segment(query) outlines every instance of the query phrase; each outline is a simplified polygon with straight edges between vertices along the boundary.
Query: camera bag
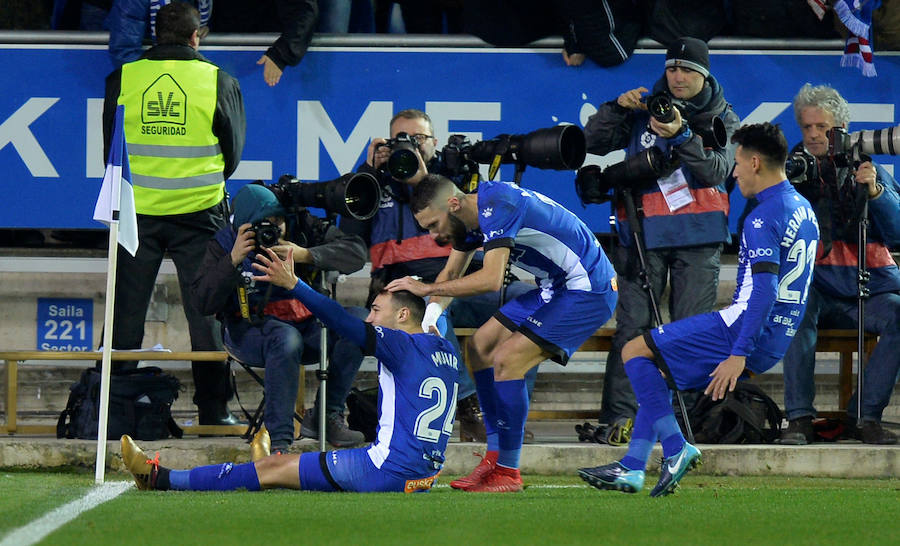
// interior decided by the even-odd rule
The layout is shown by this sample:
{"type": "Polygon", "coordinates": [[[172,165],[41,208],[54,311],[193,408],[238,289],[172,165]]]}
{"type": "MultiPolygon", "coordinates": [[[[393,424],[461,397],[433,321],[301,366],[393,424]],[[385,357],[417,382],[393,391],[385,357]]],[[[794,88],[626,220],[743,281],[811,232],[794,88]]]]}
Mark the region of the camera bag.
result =
{"type": "MultiPolygon", "coordinates": [[[[696,442],[715,444],[752,444],[773,443],[780,435],[782,413],[776,402],[756,385],[745,381],[739,381],[734,391],[727,393],[724,399],[714,401],[707,395],[701,394],[687,412],[696,442]]],[[[676,417],[681,425],[682,416],[676,410],[676,417]]]]}
{"type": "MultiPolygon", "coordinates": [[[[178,396],[181,386],[178,379],[156,367],[145,367],[111,373],[108,417],[107,440],[118,440],[124,433],[141,440],[158,440],[173,436],[181,439],[183,433],[171,416],[171,405],[178,396]]],[[[99,368],[93,367],[83,371],[79,381],[71,385],[66,408],[61,412],[57,424],[57,438],[97,439],[100,405],[101,374],[99,368]]]]}
{"type": "Polygon", "coordinates": [[[348,409],[348,415],[347,420],[349,429],[363,432],[366,442],[374,442],[378,423],[378,388],[374,387],[362,390],[353,387],[349,393],[346,401],[348,409]]]}

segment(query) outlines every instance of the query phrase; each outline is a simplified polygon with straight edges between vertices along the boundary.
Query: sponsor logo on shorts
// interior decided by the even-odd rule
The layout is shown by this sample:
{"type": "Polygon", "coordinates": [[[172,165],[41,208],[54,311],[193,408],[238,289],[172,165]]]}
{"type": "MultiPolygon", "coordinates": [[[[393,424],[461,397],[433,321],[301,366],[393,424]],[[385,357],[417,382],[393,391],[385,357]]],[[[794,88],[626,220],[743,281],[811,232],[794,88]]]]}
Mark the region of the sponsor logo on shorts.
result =
{"type": "Polygon", "coordinates": [[[431,489],[435,481],[437,476],[430,476],[432,477],[405,481],[404,493],[412,493],[418,491],[426,491],[431,489]]]}
{"type": "Polygon", "coordinates": [[[537,326],[538,327],[542,327],[542,322],[535,319],[531,316],[529,316],[525,319],[529,322],[537,326]]]}

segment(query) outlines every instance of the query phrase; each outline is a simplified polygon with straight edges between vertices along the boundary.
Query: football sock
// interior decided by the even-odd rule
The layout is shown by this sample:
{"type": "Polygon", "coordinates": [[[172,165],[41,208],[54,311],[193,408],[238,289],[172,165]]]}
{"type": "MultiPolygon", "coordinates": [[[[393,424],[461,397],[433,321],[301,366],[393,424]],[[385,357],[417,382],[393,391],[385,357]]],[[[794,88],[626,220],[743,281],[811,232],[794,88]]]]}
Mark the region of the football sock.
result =
{"type": "Polygon", "coordinates": [[[169,474],[170,488],[174,490],[217,491],[235,490],[243,488],[249,491],[257,491],[261,489],[254,462],[241,464],[227,463],[199,467],[189,470],[172,470],[169,474]]]}
{"type": "Polygon", "coordinates": [[[495,382],[494,386],[497,393],[497,400],[498,414],[497,429],[499,444],[498,466],[510,468],[518,468],[524,433],[524,426],[527,416],[529,403],[527,389],[524,379],[501,381],[495,382]]]}
{"type": "Polygon", "coordinates": [[[620,463],[626,468],[630,470],[645,470],[646,464],[649,459],[651,451],[657,440],[657,436],[652,423],[648,420],[646,411],[639,407],[634,421],[634,425],[631,438],[626,455],[621,459],[620,463]]]}
{"type": "Polygon", "coordinates": [[[651,423],[657,438],[663,443],[663,453],[665,457],[669,457],[677,453],[685,443],[674,414],[670,400],[670,393],[667,385],[658,368],[654,365],[653,361],[645,357],[635,357],[625,363],[625,370],[631,382],[640,409],[647,412],[646,418],[651,423]]]}
{"type": "Polygon", "coordinates": [[[474,380],[479,401],[481,407],[486,434],[487,446],[487,451],[497,451],[499,448],[499,442],[496,425],[497,413],[496,391],[494,385],[494,371],[492,367],[473,372],[474,380]]]}

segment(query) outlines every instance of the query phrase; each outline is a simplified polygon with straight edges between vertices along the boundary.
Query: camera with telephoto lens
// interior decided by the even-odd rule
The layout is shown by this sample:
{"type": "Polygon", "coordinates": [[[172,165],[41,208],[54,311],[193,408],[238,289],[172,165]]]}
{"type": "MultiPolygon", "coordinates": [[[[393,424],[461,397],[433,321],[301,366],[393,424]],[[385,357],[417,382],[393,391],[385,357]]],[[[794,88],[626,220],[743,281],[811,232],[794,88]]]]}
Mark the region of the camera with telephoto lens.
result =
{"type": "Polygon", "coordinates": [[[267,220],[260,220],[252,224],[250,229],[255,233],[255,239],[256,249],[268,248],[277,245],[281,235],[281,231],[279,226],[267,220]]]}
{"type": "Polygon", "coordinates": [[[291,175],[282,175],[276,183],[268,187],[276,196],[284,208],[289,212],[305,207],[321,208],[330,213],[334,213],[360,220],[366,220],[374,216],[378,209],[381,198],[381,188],[375,177],[367,173],[350,173],[330,181],[320,182],[302,182],[291,175]]]}
{"type": "Polygon", "coordinates": [[[414,136],[401,131],[395,138],[389,139],[384,143],[378,145],[376,148],[387,147],[391,150],[386,166],[387,170],[391,176],[398,180],[407,180],[413,177],[419,169],[419,161],[417,153],[418,144],[414,136]]]}
{"type": "Polygon", "coordinates": [[[575,180],[576,193],[583,204],[595,203],[600,204],[611,200],[613,191],[622,188],[635,188],[655,180],[664,175],[669,169],[669,162],[662,150],[654,146],[649,148],[638,154],[630,156],[623,161],[609,166],[605,170],[595,165],[586,166],[578,170],[575,180]]]}
{"type": "Polygon", "coordinates": [[[586,144],[583,131],[575,125],[560,125],[549,128],[544,128],[525,134],[502,134],[487,140],[472,143],[463,135],[451,135],[446,146],[441,151],[447,173],[452,176],[472,174],[478,170],[477,164],[491,164],[499,157],[499,164],[514,164],[552,170],[574,170],[581,166],[586,155],[586,144]]]}
{"type": "Polygon", "coordinates": [[[649,96],[646,100],[647,109],[651,116],[661,123],[670,123],[675,120],[675,113],[671,97],[666,92],[659,92],[649,96]]]}

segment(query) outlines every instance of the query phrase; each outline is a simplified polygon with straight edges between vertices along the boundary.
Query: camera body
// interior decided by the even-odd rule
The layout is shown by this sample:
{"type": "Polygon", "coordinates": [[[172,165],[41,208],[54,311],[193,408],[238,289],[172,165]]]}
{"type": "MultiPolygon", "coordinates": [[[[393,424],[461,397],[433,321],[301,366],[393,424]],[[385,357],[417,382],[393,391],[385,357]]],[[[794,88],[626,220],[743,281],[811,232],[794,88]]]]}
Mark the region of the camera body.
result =
{"type": "Polygon", "coordinates": [[[277,245],[281,235],[281,228],[268,220],[261,220],[251,224],[251,229],[255,234],[255,242],[257,251],[277,245]]]}
{"type": "Polygon", "coordinates": [[[414,137],[405,132],[401,132],[394,138],[389,139],[384,143],[378,145],[377,148],[388,147],[391,151],[386,165],[386,169],[392,177],[398,180],[407,180],[413,177],[419,169],[419,160],[417,154],[418,144],[414,137]]]}
{"type": "Polygon", "coordinates": [[[633,155],[618,163],[609,166],[604,170],[594,165],[586,166],[579,169],[575,180],[576,192],[583,204],[595,203],[599,204],[611,200],[613,191],[622,188],[635,188],[647,183],[654,181],[665,174],[670,168],[670,163],[664,152],[655,145],[637,154],[633,155]]]}
{"type": "Polygon", "coordinates": [[[785,163],[785,170],[787,178],[792,184],[801,184],[809,181],[818,180],[820,176],[818,162],[817,158],[805,150],[801,150],[789,155],[785,163]]]}

